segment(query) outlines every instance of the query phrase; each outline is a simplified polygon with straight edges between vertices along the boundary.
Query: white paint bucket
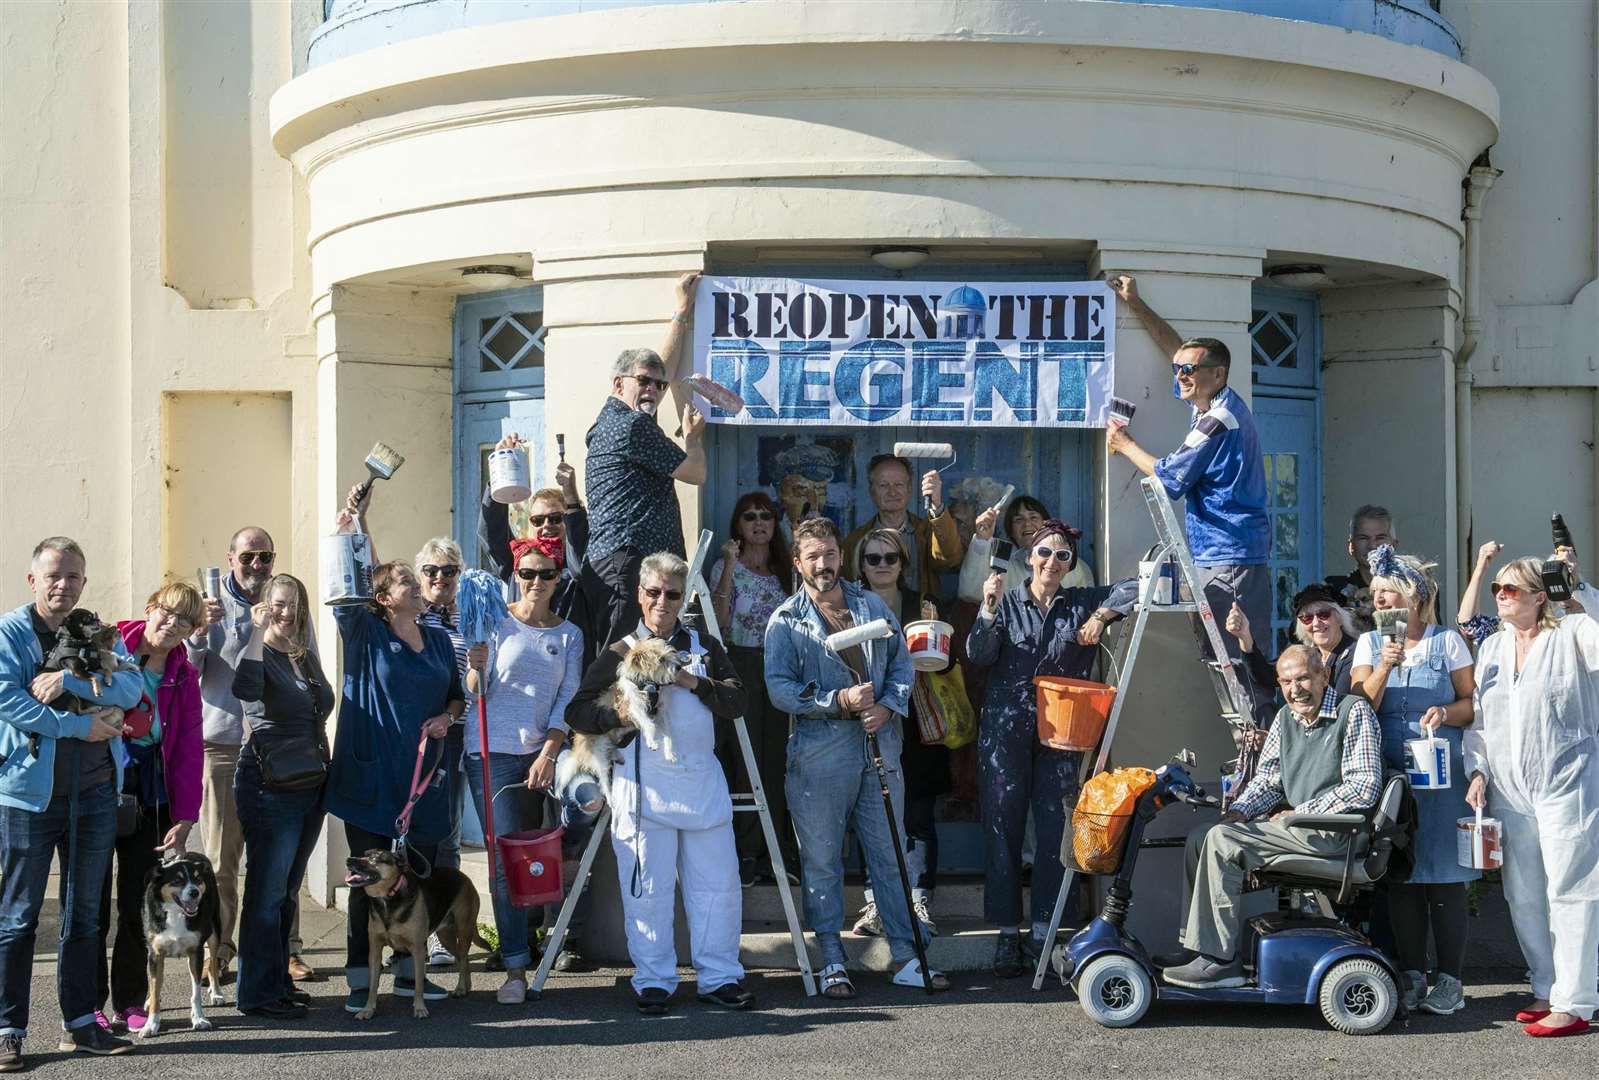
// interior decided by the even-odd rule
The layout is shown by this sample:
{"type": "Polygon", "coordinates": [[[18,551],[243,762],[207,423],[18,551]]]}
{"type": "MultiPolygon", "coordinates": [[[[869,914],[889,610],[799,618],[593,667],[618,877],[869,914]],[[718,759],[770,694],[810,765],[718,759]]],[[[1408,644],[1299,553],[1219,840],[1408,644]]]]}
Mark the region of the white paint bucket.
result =
{"type": "Polygon", "coordinates": [[[1176,578],[1176,565],[1169,559],[1158,561],[1140,561],[1138,565],[1139,594],[1140,600],[1147,595],[1152,605],[1171,605],[1174,601],[1176,578]],[[1148,593],[1151,577],[1157,578],[1153,586],[1153,594],[1148,593]]]}
{"type": "Polygon", "coordinates": [[[1459,818],[1457,822],[1457,860],[1461,866],[1482,870],[1500,869],[1503,865],[1502,828],[1499,819],[1488,818],[1479,816],[1459,818]]]}
{"type": "Polygon", "coordinates": [[[526,454],[520,447],[507,447],[491,451],[488,458],[489,485],[491,498],[496,502],[510,504],[521,502],[529,498],[532,493],[529,462],[526,454]]]}
{"type": "Polygon", "coordinates": [[[1445,790],[1451,786],[1449,742],[1435,736],[1407,741],[1407,779],[1414,790],[1445,790]]]}
{"type": "Polygon", "coordinates": [[[947,667],[950,660],[953,638],[953,627],[945,622],[934,620],[921,620],[907,623],[904,629],[914,670],[939,671],[947,667]]]}
{"type": "Polygon", "coordinates": [[[339,606],[367,603],[372,597],[373,550],[369,537],[362,532],[333,534],[322,537],[320,541],[322,597],[324,604],[339,606]]]}

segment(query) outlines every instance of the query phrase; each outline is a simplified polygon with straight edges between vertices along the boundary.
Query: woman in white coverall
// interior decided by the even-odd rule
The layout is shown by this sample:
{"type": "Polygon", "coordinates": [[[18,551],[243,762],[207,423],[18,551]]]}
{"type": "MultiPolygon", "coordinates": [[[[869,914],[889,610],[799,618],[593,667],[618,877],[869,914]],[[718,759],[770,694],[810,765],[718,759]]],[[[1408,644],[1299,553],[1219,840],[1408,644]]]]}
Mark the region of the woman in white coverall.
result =
{"type": "Polygon", "coordinates": [[[1599,952],[1599,706],[1599,623],[1586,613],[1559,618],[1542,585],[1538,558],[1521,558],[1502,568],[1492,586],[1502,629],[1483,642],[1476,666],[1475,724],[1466,731],[1466,764],[1472,778],[1466,799],[1474,807],[1485,807],[1503,823],[1504,888],[1517,938],[1528,963],[1535,1002],[1516,1015],[1529,1036],[1559,1036],[1585,1032],[1599,1003],[1595,959],[1599,952]]]}
{"type": "Polygon", "coordinates": [[[637,597],[643,618],[629,635],[597,655],[565,715],[572,730],[601,735],[628,721],[632,726],[610,774],[611,832],[621,886],[628,950],[636,968],[631,982],[639,1011],[649,1016],[665,1013],[678,980],[674,935],[675,887],[681,885],[700,1000],[731,1009],[749,1008],[753,997],[741,985],[742,892],[732,824],[733,812],[726,776],[715,753],[717,721],[727,723],[742,714],[745,693],[721,644],[679,623],[688,568],[679,557],[662,551],[642,560],[637,597]],[[638,641],[651,637],[663,639],[693,659],[674,680],[658,687],[658,724],[668,734],[651,747],[637,731],[636,718],[619,717],[610,697],[623,659],[638,641]],[[668,737],[674,761],[666,756],[668,737]]]}

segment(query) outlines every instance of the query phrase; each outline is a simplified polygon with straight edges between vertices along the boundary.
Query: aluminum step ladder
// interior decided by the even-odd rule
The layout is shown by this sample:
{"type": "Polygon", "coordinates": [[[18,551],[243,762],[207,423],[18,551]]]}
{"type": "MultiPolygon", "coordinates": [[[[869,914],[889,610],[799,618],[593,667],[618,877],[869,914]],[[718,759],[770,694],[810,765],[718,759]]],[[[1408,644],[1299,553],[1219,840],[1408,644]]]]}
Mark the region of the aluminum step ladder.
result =
{"type": "MultiPolygon", "coordinates": [[[[1082,783],[1105,770],[1131,682],[1150,617],[1155,614],[1180,613],[1189,615],[1202,661],[1209,672],[1222,719],[1238,734],[1254,728],[1253,698],[1240,679],[1225,646],[1222,631],[1208,602],[1174,506],[1157,477],[1141,477],[1140,485],[1156,531],[1157,544],[1150,557],[1155,571],[1143,582],[1131,628],[1121,631],[1113,657],[1118,689],[1091,771],[1085,776],[1081,771],[1092,751],[1084,751],[1078,772],[1082,783]],[[1167,602],[1157,602],[1165,582],[1171,587],[1167,602]],[[1175,565],[1178,574],[1175,580],[1161,573],[1166,567],[1175,565]],[[1182,599],[1185,587],[1189,599],[1182,599]]],[[[1032,982],[1034,991],[1042,987],[1063,918],[1069,891],[1078,872],[1068,866],[1065,871],[1032,982]]],[[[1240,776],[1254,771],[1250,752],[1244,749],[1235,768],[1240,776]]],[[[1067,819],[1065,837],[1071,837],[1071,821],[1067,819]]]]}
{"type": "MultiPolygon", "coordinates": [[[[744,718],[736,717],[734,724],[752,790],[748,793],[732,793],[734,814],[753,812],[759,815],[774,877],[795,951],[797,964],[807,996],[816,996],[817,988],[775,828],[744,718]]],[[[575,906],[587,884],[599,843],[606,834],[610,819],[610,809],[608,804],[598,819],[582,857],[574,886],[563,903],[556,925],[545,944],[545,952],[529,988],[535,996],[541,992],[565,939],[575,906]]],[[[711,592],[703,577],[704,565],[714,536],[709,530],[703,530],[690,566],[684,600],[685,609],[698,597],[701,601],[701,612],[706,631],[721,644],[722,637],[711,600],[711,592]]]]}

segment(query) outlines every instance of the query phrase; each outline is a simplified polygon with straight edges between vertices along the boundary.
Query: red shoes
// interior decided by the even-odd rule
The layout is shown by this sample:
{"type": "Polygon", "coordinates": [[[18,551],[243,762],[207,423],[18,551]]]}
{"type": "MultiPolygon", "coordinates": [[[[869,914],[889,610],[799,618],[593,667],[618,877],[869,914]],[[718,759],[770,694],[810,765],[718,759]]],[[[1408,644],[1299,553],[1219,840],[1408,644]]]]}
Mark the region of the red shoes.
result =
{"type": "Polygon", "coordinates": [[[1516,1021],[1524,1024],[1533,1023],[1541,1020],[1550,1014],[1551,1009],[1546,1008],[1542,1009],[1527,1009],[1519,1011],[1515,1016],[1516,1021]]]}
{"type": "Polygon", "coordinates": [[[1558,1028],[1550,1028],[1538,1023],[1528,1023],[1523,1029],[1526,1034],[1535,1037],[1558,1037],[1581,1034],[1588,1031],[1590,1027],[1589,1021],[1574,1017],[1571,1022],[1558,1028]]]}

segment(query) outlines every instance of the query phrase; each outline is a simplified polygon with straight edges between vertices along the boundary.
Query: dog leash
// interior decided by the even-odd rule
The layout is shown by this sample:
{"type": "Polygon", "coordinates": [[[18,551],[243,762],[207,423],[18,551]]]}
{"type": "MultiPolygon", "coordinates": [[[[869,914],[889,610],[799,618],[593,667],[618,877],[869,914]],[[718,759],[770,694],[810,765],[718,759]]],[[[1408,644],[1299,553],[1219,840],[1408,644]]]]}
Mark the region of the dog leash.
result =
{"type": "MultiPolygon", "coordinates": [[[[419,877],[429,877],[432,867],[408,842],[409,828],[412,814],[417,804],[431,786],[440,779],[441,773],[436,763],[431,769],[423,770],[429,743],[436,741],[424,734],[420,738],[416,762],[406,803],[395,822],[396,836],[393,847],[397,853],[406,850],[417,855],[418,859],[427,867],[427,872],[418,874],[419,877]]],[[[440,758],[442,762],[443,749],[441,745],[440,758]]]]}

